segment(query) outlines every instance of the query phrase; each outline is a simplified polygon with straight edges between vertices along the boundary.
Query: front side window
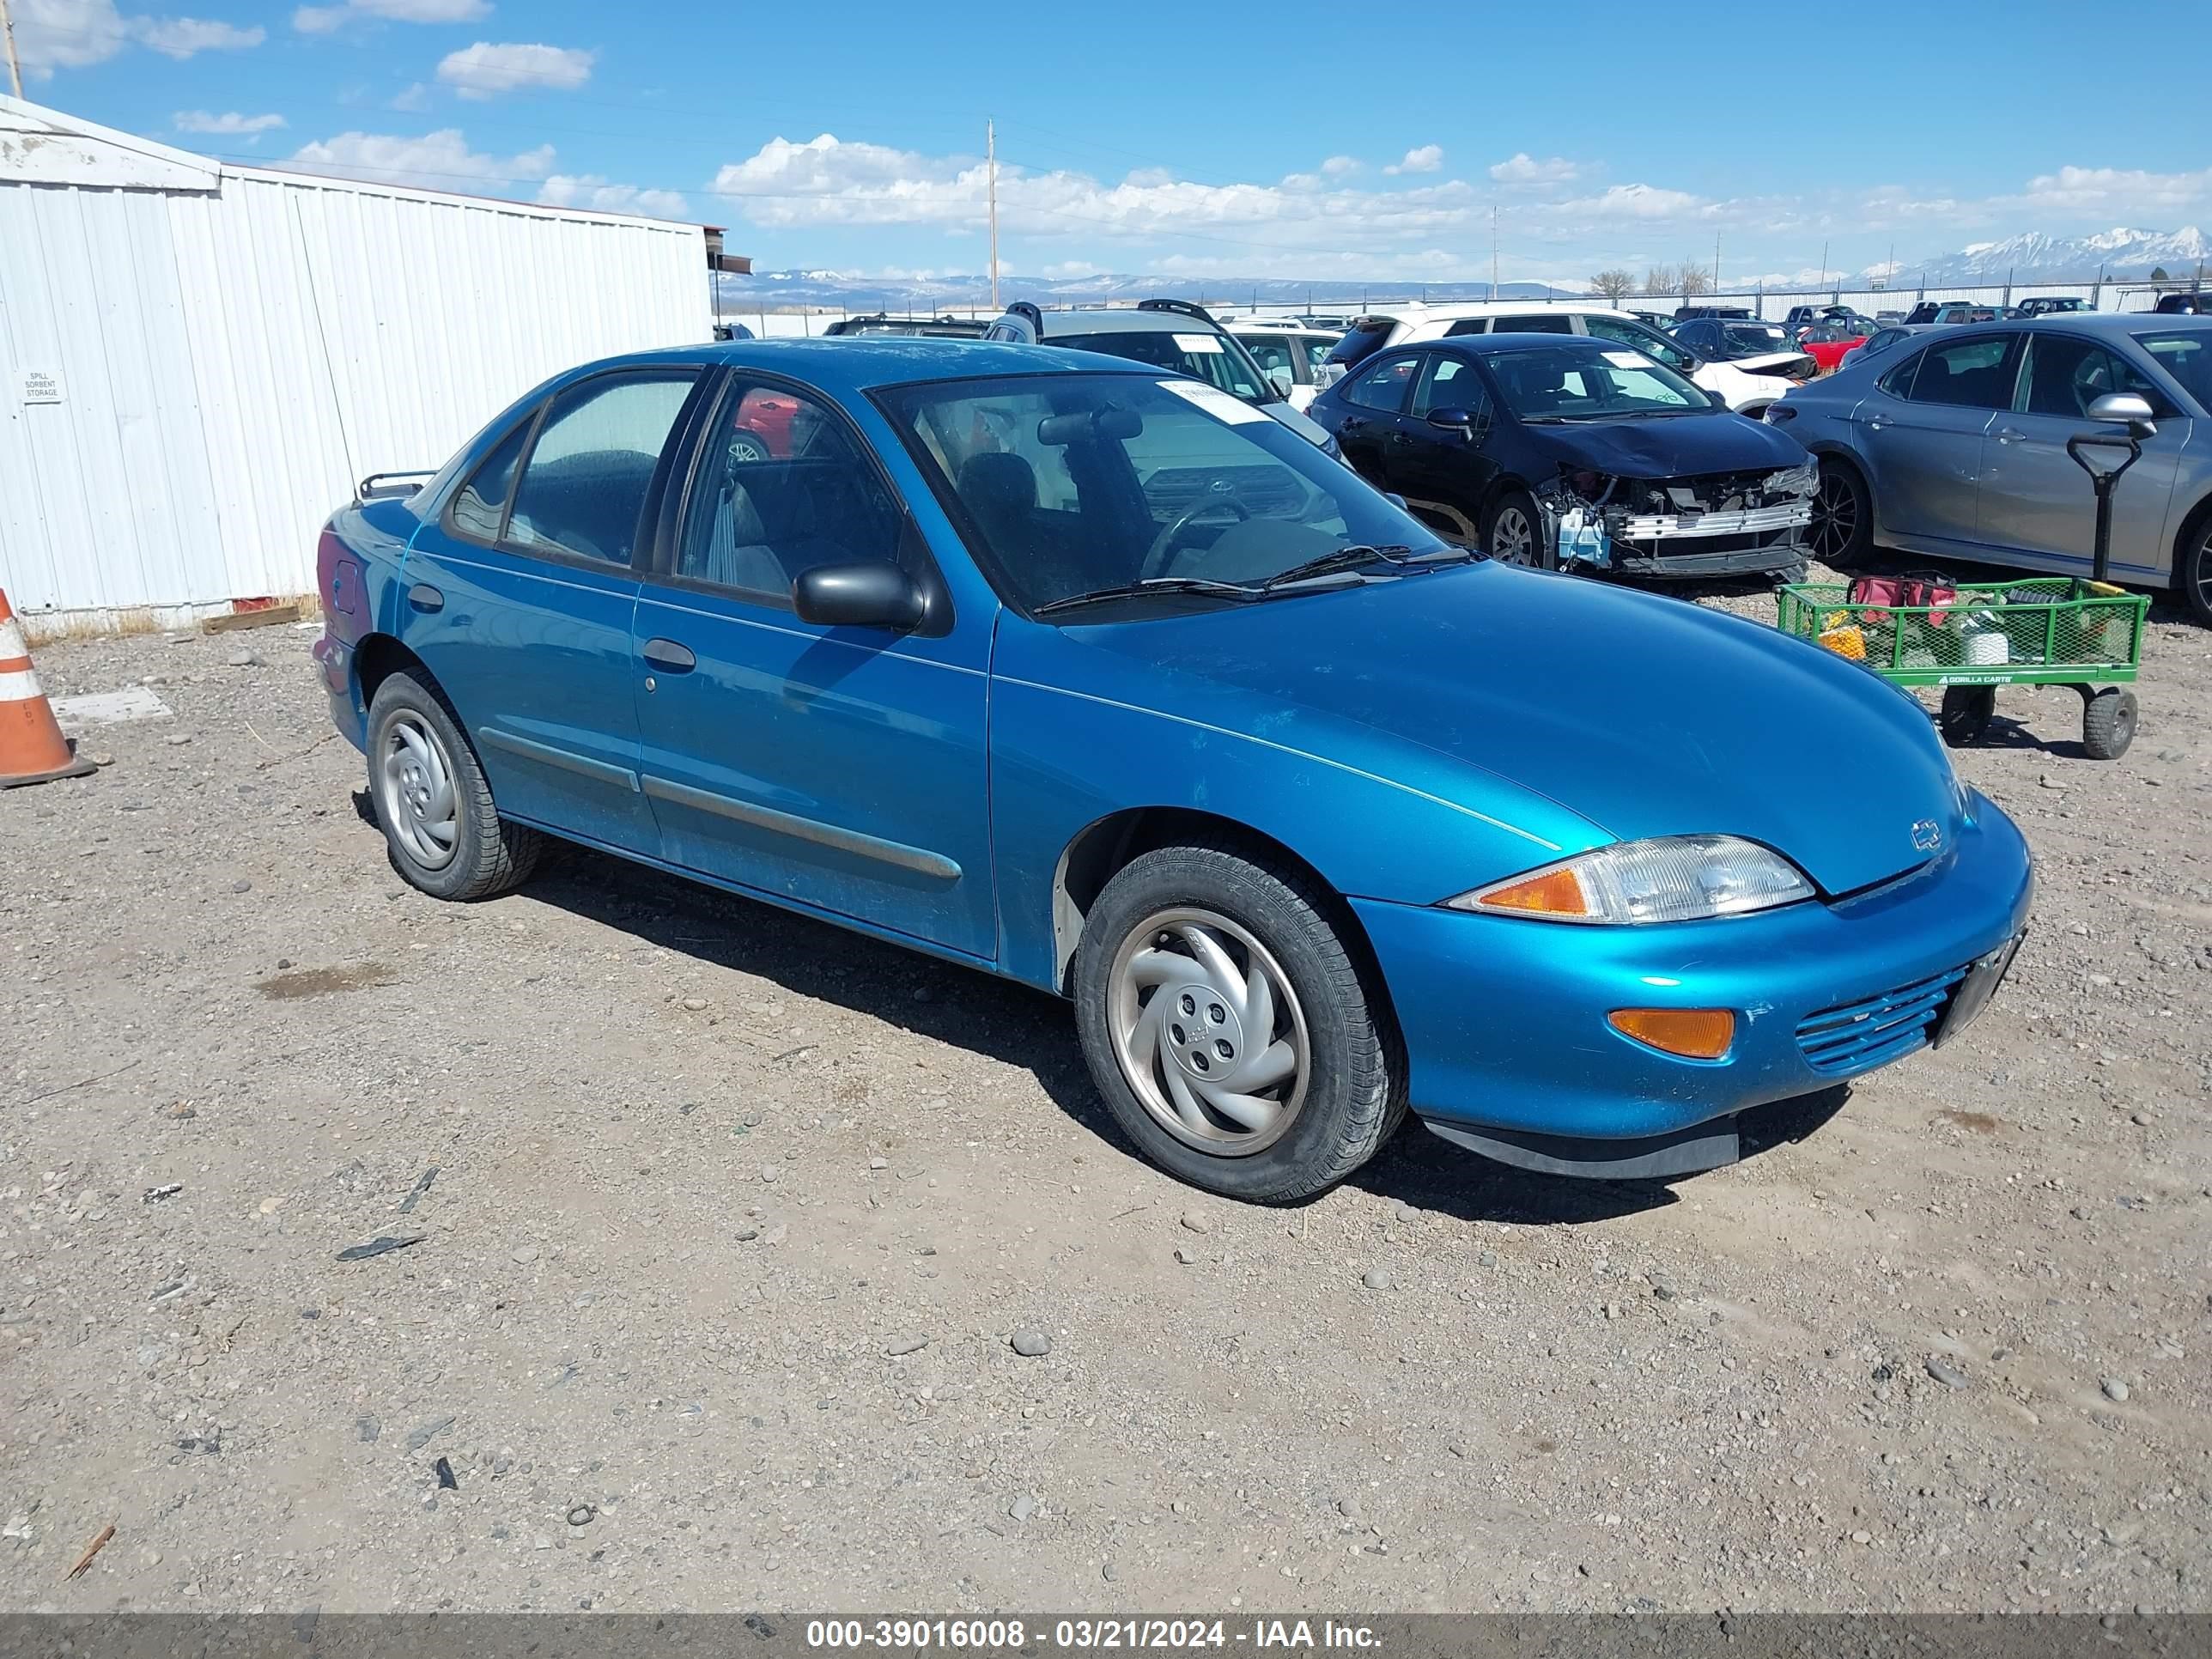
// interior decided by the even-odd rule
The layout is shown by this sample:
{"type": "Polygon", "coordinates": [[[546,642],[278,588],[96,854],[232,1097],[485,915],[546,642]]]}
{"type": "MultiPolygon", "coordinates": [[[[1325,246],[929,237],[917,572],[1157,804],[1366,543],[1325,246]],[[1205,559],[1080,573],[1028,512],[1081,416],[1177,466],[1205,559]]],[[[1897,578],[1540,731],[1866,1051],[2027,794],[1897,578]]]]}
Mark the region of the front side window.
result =
{"type": "Polygon", "coordinates": [[[1328,362],[1335,342],[1326,336],[1304,336],[1298,337],[1312,373],[1311,379],[1320,380],[1319,371],[1328,362]]]}
{"type": "Polygon", "coordinates": [[[1405,408],[1407,391],[1419,362],[1418,357],[1404,356],[1379,363],[1357,377],[1342,394],[1346,401],[1361,407],[1396,415],[1405,408]]]}
{"type": "Polygon", "coordinates": [[[1416,418],[1425,418],[1433,410],[1463,408],[1480,419],[1487,407],[1488,398],[1476,368],[1469,360],[1440,353],[1431,356],[1415,386],[1409,412],[1416,418]]]}
{"type": "Polygon", "coordinates": [[[1712,410],[1711,401],[1687,380],[1638,352],[1578,342],[1495,352],[1486,359],[1506,408],[1524,421],[1551,423],[1642,416],[1667,416],[1712,410]]]}
{"type": "MultiPolygon", "coordinates": [[[[978,556],[1007,598],[1028,610],[1156,578],[1255,585],[1318,556],[1355,544],[1424,554],[1446,551],[1433,534],[1342,466],[1270,417],[1208,386],[1174,379],[1081,374],[918,385],[880,394],[886,412],[977,545],[978,556]]],[[[1205,594],[1139,592],[1112,603],[1186,605],[1212,601],[1205,594]]],[[[1104,612],[1088,608],[1065,612],[1069,621],[1098,619],[1104,612]]]]}
{"type": "Polygon", "coordinates": [[[2085,419],[2094,399],[2112,392],[2132,392],[2144,396],[2160,419],[2174,413],[2163,392],[2124,361],[2087,339],[2055,333],[2039,333],[2027,338],[2021,397],[2016,404],[2025,413],[2085,419]]]}
{"type": "Polygon", "coordinates": [[[678,545],[676,574],[789,608],[793,582],[805,571],[823,565],[895,561],[900,544],[901,511],[844,422],[813,398],[769,385],[739,385],[726,394],[706,439],[678,545]]]}
{"type": "Polygon", "coordinates": [[[2201,406],[2212,406],[2212,333],[2197,331],[2140,333],[2136,340],[2157,364],[2183,386],[2201,406]]]}
{"type": "Polygon", "coordinates": [[[1778,325],[1751,323],[1730,323],[1721,326],[1722,340],[1727,356],[1735,358],[1782,352],[1789,349],[1790,342],[1784,330],[1778,325]]]}
{"type": "Polygon", "coordinates": [[[1248,402],[1271,401],[1276,395],[1255,379],[1249,358],[1218,333],[1195,329],[1186,332],[1156,330],[1112,331],[1051,337],[1048,343],[1054,346],[1094,351],[1190,375],[1248,402]]]}
{"type": "Polygon", "coordinates": [[[1257,363],[1263,374],[1269,374],[1279,368],[1289,372],[1292,371],[1292,358],[1290,343],[1285,337],[1270,335],[1243,335],[1238,337],[1257,363]]]}
{"type": "Polygon", "coordinates": [[[1657,331],[1628,319],[1585,314],[1583,325],[1589,336],[1625,345],[1649,356],[1679,374],[1689,374],[1693,361],[1690,353],[1657,331]]]}
{"type": "Polygon", "coordinates": [[[598,376],[569,387],[556,398],[546,416],[514,493],[504,538],[510,544],[573,555],[618,566],[631,562],[639,519],[663,449],[696,380],[693,371],[630,371],[598,376]]]}
{"type": "Polygon", "coordinates": [[[2010,408],[2013,400],[2014,378],[2010,372],[2016,335],[2001,334],[1978,337],[1955,343],[1931,346],[1922,354],[1907,396],[1911,402],[1987,409],[2010,408]]]}

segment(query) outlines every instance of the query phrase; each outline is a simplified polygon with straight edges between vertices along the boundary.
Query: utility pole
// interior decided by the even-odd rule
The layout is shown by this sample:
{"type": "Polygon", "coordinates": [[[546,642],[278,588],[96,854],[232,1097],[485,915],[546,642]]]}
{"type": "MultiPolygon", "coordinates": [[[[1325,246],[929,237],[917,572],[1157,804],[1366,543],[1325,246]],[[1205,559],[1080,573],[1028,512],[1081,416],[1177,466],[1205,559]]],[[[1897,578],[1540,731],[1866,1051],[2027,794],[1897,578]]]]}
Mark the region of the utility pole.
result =
{"type": "Polygon", "coordinates": [[[1489,298],[1494,302],[1498,297],[1498,210],[1497,204],[1493,204],[1492,214],[1493,226],[1493,271],[1489,298]]]}
{"type": "Polygon", "coordinates": [[[996,188],[995,137],[994,120],[987,120],[987,150],[988,180],[989,244],[991,307],[994,313],[1000,309],[996,188]]]}
{"type": "Polygon", "coordinates": [[[22,84],[15,39],[11,12],[7,0],[0,0],[0,35],[4,35],[7,56],[14,97],[20,100],[22,95],[22,84]]]}
{"type": "Polygon", "coordinates": [[[1713,275],[1713,291],[1717,294],[1720,288],[1721,233],[1717,230],[1716,236],[1716,248],[1713,275]]]}

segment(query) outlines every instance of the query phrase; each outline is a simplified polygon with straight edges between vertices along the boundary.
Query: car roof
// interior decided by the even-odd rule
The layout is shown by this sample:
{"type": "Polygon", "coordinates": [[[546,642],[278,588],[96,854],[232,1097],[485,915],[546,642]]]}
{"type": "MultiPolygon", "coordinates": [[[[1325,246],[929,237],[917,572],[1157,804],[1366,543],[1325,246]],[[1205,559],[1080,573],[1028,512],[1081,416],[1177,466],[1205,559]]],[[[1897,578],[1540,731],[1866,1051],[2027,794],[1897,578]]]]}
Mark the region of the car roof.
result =
{"type": "Polygon", "coordinates": [[[1428,303],[1413,301],[1400,305],[1371,306],[1360,313],[1360,320],[1373,318],[1409,322],[1427,319],[1455,319],[1557,312],[1561,314],[1595,314],[1630,319],[1630,312],[1601,304],[1589,304],[1572,300],[1527,300],[1428,303]]]}
{"type": "Polygon", "coordinates": [[[1231,332],[1257,331],[1310,335],[1323,337],[1336,337],[1339,331],[1318,328],[1295,319],[1279,321],[1260,319],[1237,319],[1224,322],[1222,325],[1231,332]]]}
{"type": "Polygon", "coordinates": [[[876,387],[920,381],[1078,372],[1159,374],[1159,368],[1098,353],[969,338],[865,334],[831,337],[738,340],[636,354],[582,366],[575,373],[632,363],[720,363],[787,375],[832,392],[863,392],[876,387]]]}
{"type": "Polygon", "coordinates": [[[1102,307],[1041,311],[1046,338],[1060,334],[1218,331],[1218,325],[1184,312],[1123,307],[1102,307]]]}

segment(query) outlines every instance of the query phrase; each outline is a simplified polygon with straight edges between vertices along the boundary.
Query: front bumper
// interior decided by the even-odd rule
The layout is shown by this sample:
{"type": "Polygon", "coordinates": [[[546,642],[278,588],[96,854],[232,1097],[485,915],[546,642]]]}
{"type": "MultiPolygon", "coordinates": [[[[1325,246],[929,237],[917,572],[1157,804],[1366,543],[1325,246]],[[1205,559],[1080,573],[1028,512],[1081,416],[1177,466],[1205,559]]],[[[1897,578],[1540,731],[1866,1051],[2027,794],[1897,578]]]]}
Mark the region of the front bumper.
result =
{"type": "Polygon", "coordinates": [[[1683,514],[1633,514],[1581,508],[1577,525],[1576,506],[1555,497],[1540,501],[1550,541],[1565,568],[1582,565],[1626,574],[1680,578],[1783,570],[1802,562],[1813,507],[1809,499],[1747,509],[1683,514]]]}
{"type": "Polygon", "coordinates": [[[2025,927],[2033,887],[2031,856],[2017,829],[1992,803],[1972,795],[1971,818],[1946,854],[1886,885],[1835,903],[1813,902],[1747,917],[1647,927],[1576,927],[1371,900],[1352,901],[1384,974],[1407,1048],[1413,1109],[1441,1131],[1536,1147],[1550,1164],[1504,1153],[1511,1161],[1603,1174],[1674,1173],[1727,1161],[1729,1154],[1633,1169],[1607,1164],[1713,1138],[1732,1127],[1716,1123],[1753,1107],[1826,1089],[1925,1046],[1967,965],[2002,947],[2025,927]],[[1718,1061],[1674,1059],[1613,1030],[1605,1017],[1621,1007],[1731,1008],[1738,1017],[1734,1047],[1718,1061]],[[1838,1022],[1868,1009],[1869,1033],[1898,1017],[1879,1043],[1838,1043],[1838,1022]]]}

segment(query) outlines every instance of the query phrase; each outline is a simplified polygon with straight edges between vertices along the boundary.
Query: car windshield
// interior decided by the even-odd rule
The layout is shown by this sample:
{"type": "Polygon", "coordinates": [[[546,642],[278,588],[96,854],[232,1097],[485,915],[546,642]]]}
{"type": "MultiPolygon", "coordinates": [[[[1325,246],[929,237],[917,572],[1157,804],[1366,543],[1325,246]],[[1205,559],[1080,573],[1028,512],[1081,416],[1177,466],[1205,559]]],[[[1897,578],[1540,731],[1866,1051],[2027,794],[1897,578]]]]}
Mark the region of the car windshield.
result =
{"type": "Polygon", "coordinates": [[[1577,421],[1710,411],[1713,406],[1706,396],[1686,379],[1637,350],[1577,343],[1501,350],[1485,357],[1509,410],[1525,421],[1577,421]]]}
{"type": "Polygon", "coordinates": [[[1721,325],[1722,335],[1726,347],[1731,353],[1744,356],[1784,351],[1788,349],[1788,339],[1783,329],[1774,325],[1728,323],[1721,325]]]}
{"type": "Polygon", "coordinates": [[[1200,328],[1188,331],[1141,330],[1051,336],[1047,343],[1056,347],[1094,351],[1191,375],[1250,404],[1275,400],[1279,394],[1256,379],[1246,353],[1230,343],[1225,336],[1200,328]]]}
{"type": "MultiPolygon", "coordinates": [[[[1363,580],[1362,563],[1387,576],[1394,561],[1454,556],[1434,533],[1343,466],[1267,415],[1204,383],[1132,374],[1080,374],[921,384],[882,394],[881,401],[1006,596],[1030,611],[1089,594],[1115,594],[1095,606],[1066,605],[1055,618],[1099,621],[1113,605],[1184,608],[1253,599],[1261,583],[1350,548],[1370,553],[1315,584],[1363,580]],[[1237,586],[1192,592],[1205,583],[1237,586]]],[[[1279,593],[1313,591],[1295,583],[1279,593]]]]}
{"type": "Polygon", "coordinates": [[[2142,346],[2166,373],[2190,393],[2200,406],[2212,407],[2212,331],[2193,330],[2140,333],[2136,337],[2142,346]]]}

